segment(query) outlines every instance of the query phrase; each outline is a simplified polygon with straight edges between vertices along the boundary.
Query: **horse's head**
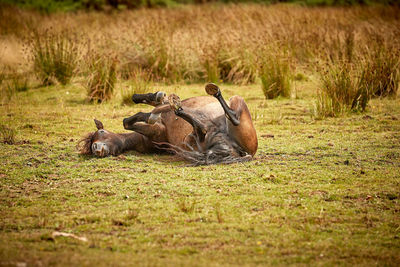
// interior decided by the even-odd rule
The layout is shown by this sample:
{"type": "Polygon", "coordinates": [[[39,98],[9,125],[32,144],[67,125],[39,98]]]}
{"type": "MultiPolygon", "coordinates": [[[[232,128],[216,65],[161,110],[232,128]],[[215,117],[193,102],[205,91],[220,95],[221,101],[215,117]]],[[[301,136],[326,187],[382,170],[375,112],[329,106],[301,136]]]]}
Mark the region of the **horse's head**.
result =
{"type": "Polygon", "coordinates": [[[97,131],[89,133],[84,138],[80,140],[77,146],[81,154],[94,155],[100,157],[105,157],[111,155],[117,155],[121,153],[123,149],[123,141],[118,134],[116,134],[104,129],[102,122],[94,119],[95,124],[97,128],[97,131]]]}

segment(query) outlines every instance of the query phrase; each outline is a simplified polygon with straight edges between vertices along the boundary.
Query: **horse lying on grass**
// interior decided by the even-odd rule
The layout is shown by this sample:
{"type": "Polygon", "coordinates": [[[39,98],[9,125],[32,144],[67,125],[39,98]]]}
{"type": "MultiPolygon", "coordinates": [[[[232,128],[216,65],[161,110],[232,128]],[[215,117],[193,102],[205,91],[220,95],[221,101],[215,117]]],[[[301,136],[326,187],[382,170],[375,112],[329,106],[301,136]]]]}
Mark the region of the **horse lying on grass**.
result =
{"type": "Polygon", "coordinates": [[[95,120],[97,131],[89,134],[79,142],[78,146],[82,154],[91,154],[101,157],[112,155],[118,155],[129,150],[133,150],[143,153],[156,153],[166,151],[172,152],[196,165],[204,165],[220,163],[230,163],[247,161],[251,160],[257,150],[258,144],[256,132],[254,128],[249,110],[243,98],[239,96],[233,96],[227,104],[222,96],[219,88],[214,84],[207,84],[205,89],[207,93],[214,97],[206,96],[193,97],[181,101],[177,95],[171,94],[166,100],[166,94],[162,92],[143,94],[134,94],[131,99],[136,103],[145,103],[156,107],[149,113],[140,112],[122,121],[125,129],[135,131],[132,133],[118,134],[105,130],[101,121],[95,120]]]}

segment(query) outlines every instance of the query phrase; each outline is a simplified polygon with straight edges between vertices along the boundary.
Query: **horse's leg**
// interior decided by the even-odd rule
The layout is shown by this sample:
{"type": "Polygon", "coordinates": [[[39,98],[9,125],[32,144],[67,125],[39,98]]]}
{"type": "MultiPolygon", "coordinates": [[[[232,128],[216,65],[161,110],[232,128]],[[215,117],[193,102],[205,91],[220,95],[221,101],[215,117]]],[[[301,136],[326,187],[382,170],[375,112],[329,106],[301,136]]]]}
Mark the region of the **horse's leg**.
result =
{"type": "Polygon", "coordinates": [[[166,103],[165,99],[166,93],[165,93],[161,91],[155,93],[139,94],[133,94],[132,99],[133,102],[137,104],[141,103],[146,104],[148,104],[154,106],[158,106],[166,103]]]}
{"type": "Polygon", "coordinates": [[[206,85],[205,89],[208,94],[214,96],[220,103],[223,109],[224,109],[225,115],[228,119],[233,125],[238,126],[240,123],[240,114],[234,110],[230,107],[228,105],[223,98],[220,90],[218,86],[212,83],[210,83],[206,85]]]}
{"type": "Polygon", "coordinates": [[[151,117],[151,113],[147,113],[139,112],[134,115],[128,118],[123,119],[123,124],[125,129],[130,130],[131,130],[132,126],[137,122],[148,122],[150,117],[151,117]]]}
{"type": "Polygon", "coordinates": [[[207,93],[216,97],[221,104],[225,112],[227,119],[227,126],[229,134],[233,137],[236,142],[249,154],[254,155],[256,152],[258,146],[258,142],[256,133],[255,128],[252,122],[250,112],[243,98],[239,96],[234,96],[229,100],[230,106],[226,103],[222,96],[219,88],[214,84],[208,84],[206,87],[206,91],[207,93]]]}
{"type": "Polygon", "coordinates": [[[166,129],[164,125],[160,123],[150,124],[142,122],[139,122],[132,125],[129,130],[139,133],[145,136],[151,140],[153,141],[160,142],[165,142],[166,140],[166,129]]]}
{"type": "Polygon", "coordinates": [[[137,122],[144,122],[150,124],[155,124],[155,123],[160,121],[162,112],[155,112],[154,110],[151,112],[147,113],[139,112],[132,116],[127,118],[123,119],[123,124],[125,129],[129,130],[133,130],[130,128],[137,122]]]}
{"type": "Polygon", "coordinates": [[[191,114],[184,110],[183,111],[182,105],[180,99],[177,95],[173,94],[170,94],[168,98],[171,109],[174,110],[175,114],[183,119],[192,125],[194,131],[197,136],[199,141],[203,142],[207,133],[207,131],[205,125],[197,119],[191,114]]]}

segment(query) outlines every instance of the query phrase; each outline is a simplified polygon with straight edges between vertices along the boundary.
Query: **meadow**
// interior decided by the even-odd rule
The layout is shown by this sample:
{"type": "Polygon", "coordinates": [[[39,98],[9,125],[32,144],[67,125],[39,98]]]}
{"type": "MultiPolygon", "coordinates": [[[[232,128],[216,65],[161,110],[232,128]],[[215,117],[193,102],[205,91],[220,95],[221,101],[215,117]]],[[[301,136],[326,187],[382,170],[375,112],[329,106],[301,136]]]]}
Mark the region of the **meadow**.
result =
{"type": "Polygon", "coordinates": [[[359,7],[306,7],[295,5],[220,5],[216,4],[165,9],[143,9],[131,11],[58,13],[46,15],[13,7],[0,7],[0,189],[0,264],[6,266],[89,265],[200,265],[379,265],[396,266],[400,261],[400,101],[398,97],[399,76],[400,24],[398,8],[383,6],[359,7]],[[178,94],[183,98],[205,94],[203,85],[209,81],[219,83],[225,99],[240,94],[247,102],[258,133],[259,149],[253,161],[239,164],[192,167],[171,155],[145,155],[131,151],[119,157],[96,158],[79,154],[75,146],[85,133],[95,130],[94,118],[101,120],[107,130],[123,133],[122,119],[141,111],[151,111],[151,106],[133,104],[128,100],[131,93],[161,91],[178,94]],[[58,232],[75,236],[59,236],[58,232]]]}

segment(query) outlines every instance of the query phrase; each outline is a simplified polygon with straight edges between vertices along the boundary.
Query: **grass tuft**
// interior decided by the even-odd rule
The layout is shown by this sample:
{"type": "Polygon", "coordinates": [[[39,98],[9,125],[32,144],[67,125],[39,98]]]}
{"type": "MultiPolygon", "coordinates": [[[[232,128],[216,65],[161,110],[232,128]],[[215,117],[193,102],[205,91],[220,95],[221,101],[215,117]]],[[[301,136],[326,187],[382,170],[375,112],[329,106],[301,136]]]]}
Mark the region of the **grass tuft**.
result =
{"type": "Polygon", "coordinates": [[[2,143],[11,145],[15,144],[16,140],[15,139],[16,134],[16,130],[8,127],[4,125],[0,124],[0,131],[1,141],[2,143]]]}
{"type": "Polygon", "coordinates": [[[0,99],[3,101],[9,101],[15,97],[17,92],[27,91],[29,89],[28,82],[29,77],[25,74],[16,72],[9,73],[9,69],[7,72],[5,69],[0,73],[0,99]]]}
{"type": "Polygon", "coordinates": [[[291,86],[290,69],[288,61],[281,58],[276,57],[276,58],[269,60],[263,62],[260,71],[260,75],[262,90],[266,99],[271,99],[276,98],[279,96],[286,97],[290,97],[291,93],[291,86]]]}
{"type": "Polygon", "coordinates": [[[329,68],[321,77],[322,82],[320,91],[317,94],[316,106],[314,111],[317,118],[332,117],[340,116],[349,111],[359,111],[364,112],[371,97],[371,96],[368,86],[366,86],[364,74],[358,75],[358,71],[349,63],[339,63],[329,66],[329,68]]]}
{"type": "Polygon", "coordinates": [[[34,71],[37,77],[43,85],[50,85],[58,82],[64,85],[68,83],[75,73],[78,64],[79,54],[79,48],[76,37],[72,37],[68,32],[57,33],[53,33],[49,31],[46,31],[42,33],[35,31],[31,43],[31,55],[34,67],[34,71]]]}
{"type": "Polygon", "coordinates": [[[100,103],[104,101],[110,100],[113,96],[114,89],[116,80],[116,70],[117,60],[114,58],[110,58],[103,56],[95,55],[90,58],[88,68],[89,72],[86,84],[88,99],[91,102],[96,102],[100,103]]]}
{"type": "Polygon", "coordinates": [[[178,202],[178,206],[179,210],[185,213],[192,214],[194,212],[196,204],[196,201],[194,200],[191,202],[190,202],[185,199],[182,199],[178,202]]]}
{"type": "Polygon", "coordinates": [[[28,78],[26,74],[14,73],[14,74],[9,76],[9,80],[8,85],[9,91],[17,92],[21,92],[26,91],[29,89],[28,82],[28,78]]]}
{"type": "Polygon", "coordinates": [[[388,49],[383,47],[377,49],[366,58],[363,65],[362,75],[363,81],[363,86],[367,87],[370,92],[372,97],[396,97],[400,82],[400,73],[398,69],[400,60],[399,59],[399,54],[388,49]]]}

